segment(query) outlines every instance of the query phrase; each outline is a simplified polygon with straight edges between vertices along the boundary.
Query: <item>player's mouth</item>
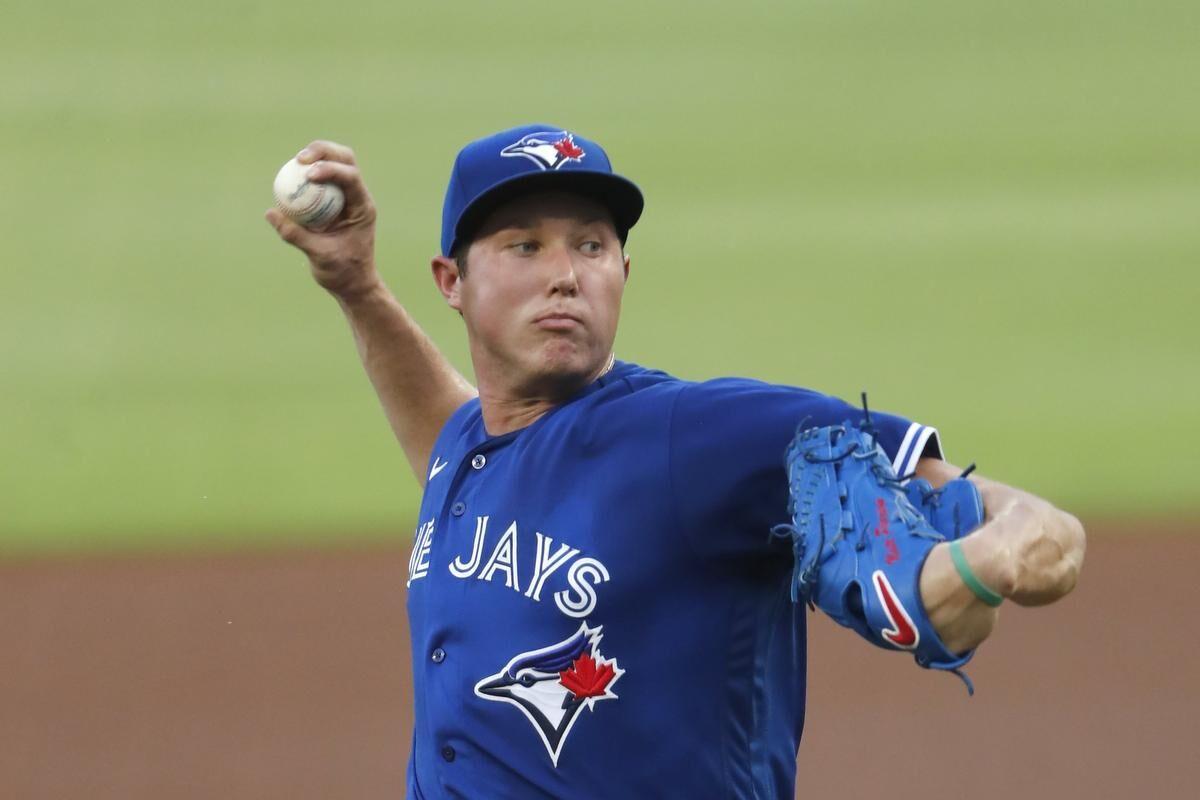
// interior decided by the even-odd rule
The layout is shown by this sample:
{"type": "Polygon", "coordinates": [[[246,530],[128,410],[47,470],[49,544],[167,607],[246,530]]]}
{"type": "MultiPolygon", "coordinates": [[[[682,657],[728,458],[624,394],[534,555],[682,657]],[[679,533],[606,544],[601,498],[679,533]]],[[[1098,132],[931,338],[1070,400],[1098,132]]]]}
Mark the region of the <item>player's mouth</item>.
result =
{"type": "Polygon", "coordinates": [[[545,330],[562,331],[570,330],[578,326],[582,326],[582,321],[576,316],[572,314],[564,312],[549,312],[538,317],[534,320],[534,324],[545,330]]]}

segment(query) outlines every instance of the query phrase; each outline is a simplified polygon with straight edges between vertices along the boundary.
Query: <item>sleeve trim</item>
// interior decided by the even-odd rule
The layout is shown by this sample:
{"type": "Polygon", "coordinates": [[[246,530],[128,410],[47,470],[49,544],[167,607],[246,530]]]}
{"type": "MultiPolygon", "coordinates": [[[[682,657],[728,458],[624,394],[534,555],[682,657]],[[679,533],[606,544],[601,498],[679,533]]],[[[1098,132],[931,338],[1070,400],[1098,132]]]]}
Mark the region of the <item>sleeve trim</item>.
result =
{"type": "Polygon", "coordinates": [[[892,465],[897,476],[902,478],[914,471],[920,458],[925,451],[932,437],[932,446],[940,457],[942,453],[939,436],[936,428],[916,423],[912,423],[907,431],[893,460],[892,465]]]}

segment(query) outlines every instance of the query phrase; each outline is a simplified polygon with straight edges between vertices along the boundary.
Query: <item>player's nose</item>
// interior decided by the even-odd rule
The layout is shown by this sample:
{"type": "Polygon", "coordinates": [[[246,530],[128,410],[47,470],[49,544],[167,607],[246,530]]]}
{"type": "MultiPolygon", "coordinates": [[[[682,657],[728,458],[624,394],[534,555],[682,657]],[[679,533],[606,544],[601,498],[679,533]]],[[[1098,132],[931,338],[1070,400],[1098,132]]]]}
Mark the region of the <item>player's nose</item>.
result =
{"type": "Polygon", "coordinates": [[[547,256],[550,281],[549,287],[551,295],[557,293],[572,296],[578,293],[579,287],[573,255],[569,246],[562,244],[549,249],[547,256]]]}

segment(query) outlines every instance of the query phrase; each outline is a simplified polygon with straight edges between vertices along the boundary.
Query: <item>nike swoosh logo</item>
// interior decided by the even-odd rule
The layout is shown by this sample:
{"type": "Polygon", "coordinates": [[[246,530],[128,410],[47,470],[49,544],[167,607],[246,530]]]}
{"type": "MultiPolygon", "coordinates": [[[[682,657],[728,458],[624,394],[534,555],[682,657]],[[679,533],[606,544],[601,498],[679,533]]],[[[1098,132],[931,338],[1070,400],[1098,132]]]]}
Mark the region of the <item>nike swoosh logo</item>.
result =
{"type": "Polygon", "coordinates": [[[876,570],[872,576],[874,587],[892,627],[881,631],[882,638],[896,647],[907,650],[915,649],[919,640],[919,635],[911,617],[900,602],[886,575],[880,570],[876,570]]]}
{"type": "Polygon", "coordinates": [[[437,463],[441,459],[435,458],[435,462],[429,474],[429,480],[431,480],[435,477],[447,466],[449,462],[437,463]]]}

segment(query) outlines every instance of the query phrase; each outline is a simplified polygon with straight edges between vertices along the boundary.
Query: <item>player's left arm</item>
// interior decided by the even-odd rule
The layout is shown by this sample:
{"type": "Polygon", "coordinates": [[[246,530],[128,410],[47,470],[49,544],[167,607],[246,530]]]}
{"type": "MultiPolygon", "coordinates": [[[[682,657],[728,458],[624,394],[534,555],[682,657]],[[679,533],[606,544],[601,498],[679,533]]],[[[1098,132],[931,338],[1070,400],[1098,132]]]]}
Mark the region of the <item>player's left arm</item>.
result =
{"type": "MultiPolygon", "coordinates": [[[[1082,565],[1086,543],[1084,530],[1078,519],[1034,494],[971,473],[970,479],[980,491],[986,515],[983,525],[959,541],[971,571],[986,586],[1021,606],[1039,606],[1057,601],[1074,589],[1082,565]]],[[[919,587],[922,602],[937,633],[950,651],[960,653],[975,648],[991,634],[1000,610],[983,603],[963,581],[952,560],[947,542],[932,549],[921,572],[919,587]]],[[[915,473],[937,487],[960,475],[962,470],[936,458],[921,458],[915,473]]]]}

